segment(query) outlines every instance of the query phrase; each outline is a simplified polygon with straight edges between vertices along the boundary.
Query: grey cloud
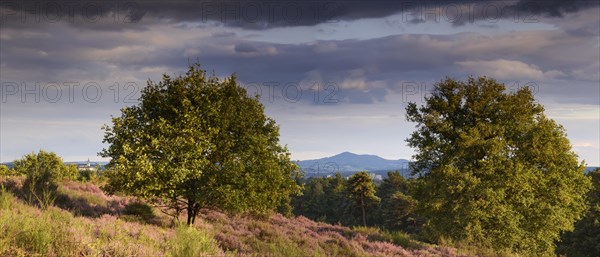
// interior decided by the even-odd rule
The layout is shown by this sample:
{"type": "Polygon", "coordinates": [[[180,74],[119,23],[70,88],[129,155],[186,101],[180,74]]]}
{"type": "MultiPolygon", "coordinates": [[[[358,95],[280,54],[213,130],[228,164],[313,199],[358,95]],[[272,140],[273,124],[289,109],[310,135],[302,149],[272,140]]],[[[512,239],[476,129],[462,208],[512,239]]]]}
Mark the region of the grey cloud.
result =
{"type": "MultiPolygon", "coordinates": [[[[499,60],[519,61],[525,65],[534,65],[542,72],[557,70],[569,74],[568,69],[584,68],[594,61],[595,56],[588,51],[594,46],[585,40],[570,37],[564,33],[550,31],[541,33],[515,32],[507,35],[485,36],[469,33],[431,36],[419,35],[403,35],[367,40],[321,41],[314,44],[291,45],[240,41],[236,40],[220,40],[216,43],[199,45],[200,53],[197,57],[207,70],[217,70],[223,77],[235,72],[243,82],[262,84],[272,82],[279,83],[279,91],[288,83],[301,83],[307,95],[302,100],[312,101],[310,89],[313,83],[335,83],[339,88],[337,95],[342,102],[355,103],[371,103],[385,100],[385,96],[390,93],[401,93],[403,82],[429,83],[447,76],[463,77],[467,75],[491,75],[477,74],[475,70],[461,70],[457,63],[494,63],[499,60]],[[258,53],[267,48],[277,50],[275,55],[244,55],[258,53]],[[234,47],[236,52],[227,51],[226,43],[234,47]],[[386,80],[387,84],[375,83],[386,80]],[[316,70],[319,76],[312,76],[316,70]],[[562,51],[566,54],[556,54],[562,51]]],[[[17,70],[47,71],[40,79],[66,81],[64,70],[78,70],[80,66],[94,70],[95,74],[87,74],[92,77],[105,73],[104,77],[112,74],[100,62],[84,59],[77,55],[64,54],[62,59],[24,58],[16,52],[3,52],[3,60],[10,69],[17,70]]],[[[118,66],[122,70],[134,72],[146,67],[163,66],[173,70],[184,71],[187,64],[182,48],[155,49],[152,54],[132,58],[128,54],[105,61],[118,66]]],[[[594,89],[586,86],[577,89],[560,87],[555,84],[550,87],[543,88],[542,92],[550,95],[568,92],[576,101],[595,102],[596,97],[588,93],[594,89]]],[[[2,77],[7,78],[12,76],[5,70],[2,77]]],[[[571,77],[562,81],[577,80],[571,77]]],[[[539,77],[533,77],[540,84],[539,77]]]]}
{"type": "Polygon", "coordinates": [[[599,1],[581,0],[570,1],[554,0],[511,0],[489,1],[457,0],[401,1],[356,1],[352,0],[326,1],[256,1],[250,0],[228,1],[194,1],[188,0],[169,2],[151,0],[147,1],[68,1],[64,0],[28,1],[7,0],[0,3],[4,9],[2,18],[6,26],[19,26],[25,16],[30,20],[37,19],[52,23],[56,20],[69,21],[75,26],[82,26],[93,29],[142,29],[139,25],[164,20],[179,22],[205,22],[212,21],[221,22],[227,26],[240,27],[247,29],[263,29],[273,27],[298,26],[309,26],[323,23],[368,18],[383,17],[402,12],[407,13],[407,23],[417,23],[426,21],[428,15],[443,16],[448,21],[458,25],[483,19],[518,19],[531,21],[544,17],[558,17],[584,9],[599,6],[599,1]],[[98,22],[105,19],[109,22],[98,22]],[[462,15],[457,15],[457,9],[462,15]]]}
{"type": "MultiPolygon", "coordinates": [[[[462,77],[469,75],[487,75],[484,71],[467,68],[479,63],[489,64],[518,63],[530,68],[538,75],[531,79],[541,80],[540,74],[553,74],[553,82],[541,90],[541,94],[556,95],[568,93],[574,97],[562,100],[593,103],[597,101],[592,85],[598,82],[593,69],[600,58],[596,41],[585,34],[574,34],[569,31],[592,27],[586,20],[594,20],[593,11],[577,13],[584,21],[571,18],[557,23],[561,29],[542,31],[514,32],[492,35],[465,33],[446,35],[426,35],[406,34],[366,40],[319,41],[308,44],[280,44],[250,41],[231,33],[220,36],[211,31],[206,32],[209,36],[200,40],[184,37],[189,32],[184,29],[167,37],[178,39],[175,44],[153,45],[148,41],[156,39],[153,35],[166,31],[136,30],[125,33],[113,33],[109,31],[83,31],[64,24],[48,24],[27,31],[28,35],[20,35],[20,30],[10,28],[3,31],[2,46],[2,79],[17,81],[66,81],[74,79],[103,80],[118,80],[117,74],[129,73],[131,77],[142,81],[151,77],[160,79],[160,74],[151,74],[140,70],[151,70],[157,73],[177,71],[184,71],[189,61],[199,60],[207,70],[217,70],[222,77],[236,72],[241,80],[248,83],[278,82],[281,88],[288,83],[304,82],[307,94],[311,94],[309,88],[315,81],[324,84],[334,81],[339,87],[338,96],[342,102],[355,103],[371,103],[385,100],[388,93],[402,93],[402,82],[426,82],[437,81],[445,76],[462,77]],[[576,84],[567,90],[559,84],[576,84]]],[[[308,96],[302,100],[312,101],[312,97],[308,96]]]]}
{"type": "Polygon", "coordinates": [[[236,33],[234,32],[219,32],[217,33],[213,33],[213,36],[216,37],[221,37],[225,38],[230,37],[235,37],[236,35],[236,33]]]}
{"type": "Polygon", "coordinates": [[[237,44],[234,49],[236,52],[243,53],[250,53],[259,52],[259,49],[253,45],[249,43],[240,43],[242,44],[237,44]]]}
{"type": "MultiPolygon", "coordinates": [[[[543,95],[559,95],[567,93],[573,96],[572,101],[594,103],[598,97],[589,94],[592,83],[583,81],[570,75],[570,70],[577,67],[584,68],[594,62],[599,53],[589,52],[595,42],[582,38],[573,38],[563,32],[549,31],[540,33],[516,32],[505,35],[486,36],[470,33],[431,36],[419,35],[401,35],[369,40],[322,41],[315,44],[292,45],[256,43],[255,47],[262,48],[268,46],[277,48],[280,54],[269,56],[258,56],[251,58],[213,51],[200,58],[220,70],[235,71],[242,80],[249,82],[260,82],[277,81],[282,83],[304,81],[335,82],[340,88],[339,96],[345,101],[352,103],[370,103],[385,100],[385,96],[390,93],[400,93],[402,82],[430,83],[448,76],[461,78],[470,75],[492,75],[472,70],[462,70],[458,63],[475,63],[504,64],[517,63],[530,68],[535,72],[528,79],[541,85],[554,76],[559,76],[561,80],[555,80],[550,84],[541,89],[543,95]],[[362,70],[359,83],[365,83],[367,91],[359,85],[344,86],[343,83],[354,78],[352,71],[362,70]],[[375,81],[387,81],[386,85],[380,89],[371,87],[375,81]],[[327,46],[328,51],[318,51],[322,46],[327,46]],[[318,76],[310,76],[317,70],[318,76]],[[558,86],[561,82],[569,86],[558,86]],[[562,51],[566,54],[555,54],[562,51]]],[[[519,73],[504,72],[504,79],[511,83],[520,80],[523,84],[529,73],[523,71],[519,73]]]]}
{"type": "Polygon", "coordinates": [[[546,0],[542,1],[536,0],[521,0],[515,5],[519,10],[523,10],[528,11],[535,14],[546,14],[555,17],[562,17],[566,13],[570,13],[577,12],[583,9],[599,6],[600,2],[596,0],[577,0],[573,1],[553,0],[546,0]]]}

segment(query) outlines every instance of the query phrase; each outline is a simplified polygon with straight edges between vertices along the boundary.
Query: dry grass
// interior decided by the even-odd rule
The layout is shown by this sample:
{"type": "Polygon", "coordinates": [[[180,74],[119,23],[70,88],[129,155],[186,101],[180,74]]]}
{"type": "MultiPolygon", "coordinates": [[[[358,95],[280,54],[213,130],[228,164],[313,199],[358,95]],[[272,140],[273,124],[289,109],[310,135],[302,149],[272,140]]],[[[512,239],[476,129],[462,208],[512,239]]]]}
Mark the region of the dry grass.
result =
{"type": "Polygon", "coordinates": [[[375,228],[351,228],[312,221],[304,217],[287,218],[276,213],[267,217],[255,217],[247,215],[229,215],[213,210],[203,209],[194,227],[179,226],[169,218],[139,200],[130,197],[108,196],[93,182],[62,182],[59,187],[59,196],[55,205],[43,211],[34,206],[27,204],[20,191],[22,177],[0,177],[0,184],[6,185],[6,190],[0,190],[0,256],[459,256],[453,248],[427,245],[411,239],[409,235],[398,232],[381,231],[375,228]]]}

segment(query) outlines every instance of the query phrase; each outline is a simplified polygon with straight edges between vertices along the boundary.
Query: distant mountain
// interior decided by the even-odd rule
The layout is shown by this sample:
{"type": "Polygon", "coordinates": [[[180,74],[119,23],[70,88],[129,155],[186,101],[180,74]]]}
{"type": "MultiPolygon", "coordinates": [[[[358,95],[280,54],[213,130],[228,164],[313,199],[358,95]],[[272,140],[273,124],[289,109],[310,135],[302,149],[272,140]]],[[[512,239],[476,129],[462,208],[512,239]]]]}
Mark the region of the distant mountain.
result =
{"type": "Polygon", "coordinates": [[[402,170],[407,170],[409,161],[404,159],[390,160],[374,155],[363,155],[346,152],[345,152],[329,157],[319,159],[299,161],[297,163],[302,171],[303,170],[308,176],[321,176],[337,172],[346,173],[352,173],[360,171],[369,171],[375,173],[387,173],[387,171],[402,170]]]}
{"type": "Polygon", "coordinates": [[[14,168],[14,162],[3,162],[5,163],[0,163],[1,165],[5,165],[6,166],[10,169],[14,168]]]}
{"type": "Polygon", "coordinates": [[[585,172],[586,174],[596,169],[600,168],[600,167],[596,167],[588,166],[590,167],[586,167],[585,172]]]}
{"type": "MultiPolygon", "coordinates": [[[[317,159],[299,161],[297,164],[307,177],[332,175],[339,172],[346,176],[350,175],[359,171],[366,171],[386,177],[388,171],[400,171],[403,176],[408,177],[410,176],[410,171],[408,166],[409,160],[403,159],[393,160],[385,159],[376,155],[356,154],[349,152],[344,152],[333,156],[317,159]]],[[[586,167],[585,174],[599,167],[586,167]]]]}

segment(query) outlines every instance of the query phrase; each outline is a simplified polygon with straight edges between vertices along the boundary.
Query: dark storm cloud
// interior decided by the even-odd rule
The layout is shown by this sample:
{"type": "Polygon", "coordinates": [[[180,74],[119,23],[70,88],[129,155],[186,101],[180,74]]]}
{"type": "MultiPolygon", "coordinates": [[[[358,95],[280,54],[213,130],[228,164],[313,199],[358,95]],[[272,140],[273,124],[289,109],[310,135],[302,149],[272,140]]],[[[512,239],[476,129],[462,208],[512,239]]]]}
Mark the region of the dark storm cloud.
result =
{"type": "Polygon", "coordinates": [[[564,1],[560,0],[516,0],[494,1],[455,0],[417,1],[359,1],[355,0],[341,1],[257,1],[251,0],[229,1],[155,1],[65,1],[61,0],[27,1],[6,0],[0,3],[3,8],[2,20],[5,25],[18,26],[18,23],[29,23],[67,21],[76,26],[84,26],[96,29],[143,29],[139,24],[151,23],[157,19],[161,19],[177,22],[221,22],[227,26],[240,27],[247,29],[261,29],[286,26],[307,26],[343,20],[384,17],[401,12],[405,13],[403,20],[408,23],[418,23],[431,19],[442,20],[459,25],[478,20],[512,19],[523,22],[534,22],[542,17],[559,17],[563,15],[599,5],[599,1],[589,0],[564,1]]]}

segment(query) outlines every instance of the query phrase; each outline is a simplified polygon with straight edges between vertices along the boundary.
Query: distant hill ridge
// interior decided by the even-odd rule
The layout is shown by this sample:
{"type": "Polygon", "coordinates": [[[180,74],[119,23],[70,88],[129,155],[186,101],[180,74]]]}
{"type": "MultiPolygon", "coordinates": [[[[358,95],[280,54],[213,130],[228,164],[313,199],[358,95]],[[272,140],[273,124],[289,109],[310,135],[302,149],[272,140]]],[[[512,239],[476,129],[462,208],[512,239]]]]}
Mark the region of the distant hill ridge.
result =
{"type": "MultiPolygon", "coordinates": [[[[354,173],[360,171],[368,171],[379,174],[384,175],[389,171],[399,170],[405,177],[409,172],[408,165],[411,161],[404,159],[393,160],[385,159],[377,155],[361,154],[357,154],[346,151],[333,156],[318,159],[304,160],[296,162],[300,168],[308,174],[333,174],[338,171],[342,173],[354,173]]],[[[65,164],[84,164],[88,161],[71,161],[69,162],[65,162],[65,164]]],[[[590,166],[585,168],[585,173],[592,171],[599,167],[590,166]]],[[[8,166],[10,168],[14,167],[14,162],[5,162],[0,164],[8,166]]],[[[97,164],[104,166],[109,163],[106,161],[91,162],[97,164]]]]}
{"type": "MultiPolygon", "coordinates": [[[[307,176],[324,176],[338,172],[348,175],[360,171],[367,171],[385,176],[388,171],[400,171],[402,175],[408,177],[410,173],[409,166],[410,161],[406,159],[390,160],[376,155],[362,154],[357,154],[349,152],[343,152],[333,156],[317,159],[306,160],[298,161],[297,163],[301,170],[304,171],[307,176]]],[[[599,167],[586,167],[585,173],[587,173],[599,167]]]]}
{"type": "Polygon", "coordinates": [[[329,157],[321,158],[319,159],[305,160],[297,162],[298,165],[309,177],[311,174],[318,175],[332,174],[336,172],[347,173],[352,173],[360,171],[369,171],[377,173],[398,170],[408,170],[408,160],[404,159],[393,160],[385,159],[376,155],[362,154],[357,154],[349,152],[342,152],[342,153],[329,157]]]}

